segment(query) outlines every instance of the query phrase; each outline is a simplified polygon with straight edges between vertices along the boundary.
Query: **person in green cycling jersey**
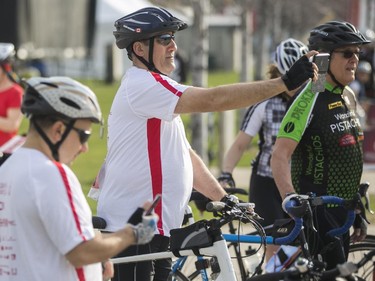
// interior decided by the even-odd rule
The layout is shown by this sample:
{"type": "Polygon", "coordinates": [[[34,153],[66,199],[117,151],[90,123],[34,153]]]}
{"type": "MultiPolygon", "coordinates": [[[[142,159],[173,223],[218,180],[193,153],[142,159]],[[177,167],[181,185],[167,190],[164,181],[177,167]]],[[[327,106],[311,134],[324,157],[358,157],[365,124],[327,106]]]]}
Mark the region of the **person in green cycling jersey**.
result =
{"type": "MultiPolygon", "coordinates": [[[[355,73],[358,63],[361,46],[370,42],[349,22],[331,21],[311,29],[309,40],[309,49],[330,54],[329,68],[326,76],[325,89],[321,92],[314,92],[311,87],[312,83],[308,82],[292,100],[286,114],[283,119],[275,145],[271,161],[273,175],[284,203],[298,194],[314,193],[318,196],[325,195],[333,195],[348,199],[352,199],[356,192],[362,176],[363,164],[362,142],[364,137],[356,111],[356,105],[357,101],[354,94],[347,85],[355,79],[355,73]]],[[[331,229],[343,224],[346,218],[346,214],[340,207],[318,208],[314,210],[314,223],[318,233],[306,231],[309,244],[312,254],[320,253],[328,268],[332,268],[337,264],[346,260],[350,240],[349,232],[339,239],[327,238],[325,234],[331,229]]],[[[358,216],[354,225],[355,229],[351,238],[353,242],[365,238],[366,232],[362,219],[358,216]]]]}

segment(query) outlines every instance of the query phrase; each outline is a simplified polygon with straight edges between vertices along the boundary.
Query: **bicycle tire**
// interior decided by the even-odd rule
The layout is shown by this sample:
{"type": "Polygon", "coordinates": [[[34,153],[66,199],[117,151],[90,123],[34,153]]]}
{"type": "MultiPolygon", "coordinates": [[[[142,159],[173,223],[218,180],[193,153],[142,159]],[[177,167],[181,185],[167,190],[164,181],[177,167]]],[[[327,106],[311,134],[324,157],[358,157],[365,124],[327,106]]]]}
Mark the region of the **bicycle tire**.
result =
{"type": "Polygon", "coordinates": [[[367,235],[365,239],[359,243],[371,243],[375,244],[375,235],[367,235]]]}
{"type": "MultiPolygon", "coordinates": [[[[375,250],[375,236],[371,235],[368,235],[364,241],[350,245],[348,261],[357,262],[366,254],[372,250],[375,250]]],[[[364,279],[365,280],[372,281],[375,276],[375,258],[373,258],[372,262],[370,262],[366,263],[366,265],[359,269],[356,275],[364,279]]]]}
{"type": "Polygon", "coordinates": [[[171,273],[168,277],[167,281],[190,281],[190,279],[185,276],[181,271],[178,270],[173,273],[171,273]]]}

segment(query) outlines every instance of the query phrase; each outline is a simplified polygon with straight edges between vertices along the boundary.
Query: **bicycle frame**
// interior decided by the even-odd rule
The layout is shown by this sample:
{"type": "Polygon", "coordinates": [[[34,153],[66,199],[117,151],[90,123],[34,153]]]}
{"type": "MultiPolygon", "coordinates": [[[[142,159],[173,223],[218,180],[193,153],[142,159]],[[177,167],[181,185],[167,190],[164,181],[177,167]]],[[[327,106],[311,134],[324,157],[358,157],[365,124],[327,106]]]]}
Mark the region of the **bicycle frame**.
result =
{"type": "MultiPolygon", "coordinates": [[[[213,245],[209,247],[199,249],[199,255],[204,256],[216,256],[221,269],[216,281],[237,281],[233,266],[231,262],[231,258],[229,252],[227,248],[226,242],[220,234],[221,238],[216,241],[214,241],[213,245]]],[[[172,252],[163,252],[147,254],[119,258],[111,259],[114,264],[119,263],[123,263],[138,262],[148,260],[152,260],[170,258],[176,257],[172,252]]],[[[196,256],[193,250],[181,250],[178,255],[185,256],[196,256]]]]}
{"type": "MultiPolygon", "coordinates": [[[[163,259],[176,257],[199,256],[216,256],[220,268],[220,272],[215,280],[220,281],[237,281],[237,279],[231,259],[229,251],[227,247],[227,242],[260,243],[276,244],[278,245],[291,243],[298,235],[301,231],[303,223],[301,209],[300,207],[307,207],[308,203],[304,206],[295,200],[292,200],[286,203],[286,208],[296,223],[292,231],[286,237],[275,238],[271,236],[245,235],[222,234],[220,227],[231,220],[224,218],[218,219],[213,219],[213,228],[208,232],[213,239],[212,246],[201,248],[196,246],[194,250],[180,250],[172,252],[170,251],[146,254],[110,259],[114,264],[121,263],[127,263],[144,261],[149,260],[163,259]],[[300,208],[301,217],[295,215],[296,208],[300,208]]],[[[333,204],[344,205],[346,200],[332,196],[323,196],[318,198],[318,203],[315,199],[315,204],[333,204]]],[[[335,235],[339,235],[339,232],[346,232],[351,226],[355,218],[354,210],[348,210],[348,219],[344,225],[332,231],[335,235]]],[[[236,215],[232,213],[233,219],[236,215]]]]}
{"type": "MultiPolygon", "coordinates": [[[[293,218],[295,225],[293,229],[287,236],[283,237],[276,238],[272,236],[247,235],[227,234],[223,234],[224,239],[228,242],[237,243],[248,243],[259,244],[263,243],[277,245],[284,245],[289,244],[294,241],[297,237],[301,235],[301,230],[303,226],[303,219],[294,214],[293,218]]],[[[347,218],[344,224],[340,227],[333,229],[328,232],[328,235],[333,236],[341,235],[342,234],[349,230],[354,221],[355,217],[355,213],[353,209],[347,209],[347,218]]],[[[347,200],[338,197],[332,196],[322,196],[320,197],[315,197],[311,200],[311,204],[315,206],[326,204],[336,204],[340,206],[345,206],[347,200]]],[[[296,202],[291,201],[287,204],[286,208],[291,210],[296,206],[296,202]]],[[[303,249],[306,257],[310,258],[309,250],[303,249]]],[[[305,244],[306,240],[301,243],[305,244]]],[[[209,279],[201,279],[205,281],[209,279]]],[[[304,239],[304,236],[301,237],[304,239]]],[[[289,213],[293,213],[292,211],[289,213]]]]}
{"type": "MultiPolygon", "coordinates": [[[[171,253],[170,251],[133,256],[111,259],[114,264],[119,263],[123,263],[138,262],[148,260],[152,260],[170,258],[182,256],[216,256],[220,269],[220,271],[216,279],[218,281],[237,281],[233,265],[231,259],[229,251],[227,247],[227,242],[224,238],[220,228],[216,229],[215,227],[212,246],[201,248],[195,251],[191,250],[181,250],[175,255],[176,251],[171,253]]],[[[300,233],[302,226],[302,218],[295,218],[296,221],[294,229],[288,239],[293,239],[294,233],[300,233]]],[[[270,239],[275,242],[276,241],[286,241],[287,238],[283,237],[283,239],[279,240],[269,237],[266,241],[270,239]]],[[[250,238],[246,235],[240,235],[244,241],[250,238]]],[[[260,238],[256,236],[251,237],[257,241],[261,242],[260,238]]],[[[236,236],[233,242],[239,242],[239,236],[236,236]]],[[[292,207],[296,205],[296,203],[291,201],[290,206],[292,207]]]]}

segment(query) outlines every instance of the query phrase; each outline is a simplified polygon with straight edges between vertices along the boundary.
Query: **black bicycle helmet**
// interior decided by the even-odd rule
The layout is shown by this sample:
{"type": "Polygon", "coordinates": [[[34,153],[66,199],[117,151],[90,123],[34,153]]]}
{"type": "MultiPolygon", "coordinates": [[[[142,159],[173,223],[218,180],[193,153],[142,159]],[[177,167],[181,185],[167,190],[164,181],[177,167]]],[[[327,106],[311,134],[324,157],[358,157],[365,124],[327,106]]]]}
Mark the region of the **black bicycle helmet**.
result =
{"type": "Polygon", "coordinates": [[[170,32],[176,32],[187,28],[187,24],[174,16],[166,10],[162,8],[152,7],[148,7],[139,10],[120,19],[115,22],[116,29],[113,33],[116,39],[116,45],[121,49],[127,48],[128,58],[132,61],[133,45],[134,42],[149,39],[149,56],[148,61],[142,57],[135,55],[150,71],[161,73],[155,66],[153,60],[154,37],[159,34],[170,32]]]}
{"type": "Polygon", "coordinates": [[[361,45],[371,43],[366,37],[351,24],[347,22],[335,21],[330,21],[326,23],[316,27],[311,30],[309,40],[308,38],[309,46],[308,44],[310,50],[320,50],[331,51],[335,49],[343,46],[352,45],[361,45]]]}
{"type": "Polygon", "coordinates": [[[163,32],[175,32],[187,28],[187,24],[181,20],[175,17],[165,9],[156,7],[146,7],[117,20],[114,25],[116,29],[113,33],[116,39],[116,45],[121,49],[127,48],[134,42],[148,39],[163,32]]]}

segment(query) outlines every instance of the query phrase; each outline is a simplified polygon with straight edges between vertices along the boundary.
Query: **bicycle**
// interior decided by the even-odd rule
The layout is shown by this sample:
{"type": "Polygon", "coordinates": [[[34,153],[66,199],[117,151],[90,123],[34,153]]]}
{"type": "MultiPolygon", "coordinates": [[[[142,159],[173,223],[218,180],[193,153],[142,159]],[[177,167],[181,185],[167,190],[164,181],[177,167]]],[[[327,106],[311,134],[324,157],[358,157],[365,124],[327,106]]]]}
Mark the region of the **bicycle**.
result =
{"type": "Polygon", "coordinates": [[[291,268],[283,272],[269,273],[262,275],[256,276],[250,280],[252,281],[267,281],[290,280],[337,280],[336,277],[341,277],[346,278],[343,280],[359,280],[354,278],[353,274],[357,272],[362,270],[371,260],[373,265],[373,260],[375,256],[375,250],[371,250],[368,254],[362,256],[361,260],[357,263],[349,261],[339,265],[335,268],[327,271],[315,270],[313,264],[309,263],[307,259],[299,258],[291,268]]]}
{"type": "MultiPolygon", "coordinates": [[[[241,277],[241,280],[245,280],[252,275],[259,274],[264,260],[264,255],[260,259],[259,263],[251,267],[256,269],[250,272],[249,266],[245,266],[243,259],[252,254],[257,254],[261,246],[256,251],[250,246],[245,256],[241,255],[241,251],[239,248],[240,243],[239,242],[232,223],[229,223],[229,230],[232,235],[226,234],[222,234],[229,244],[228,247],[233,246],[237,263],[241,277]]],[[[187,256],[176,260],[172,268],[172,275],[170,280],[193,280],[200,276],[203,281],[208,280],[207,270],[211,265],[209,260],[202,258],[197,258],[195,265],[195,270],[191,271],[183,270],[187,261],[187,256]]],[[[289,266],[301,255],[310,259],[311,259],[308,249],[305,247],[298,247],[296,251],[294,247],[292,253],[288,257],[281,250],[276,255],[281,259],[285,259],[285,265],[279,270],[283,270],[289,266]]],[[[366,207],[369,211],[369,202],[368,189],[369,185],[366,181],[359,186],[359,192],[360,196],[366,198],[366,207]]],[[[311,197],[309,199],[313,207],[322,204],[318,199],[311,197]]],[[[304,245],[307,243],[303,233],[299,234],[300,243],[296,244],[304,245]]],[[[196,194],[192,196],[193,200],[199,200],[204,202],[204,196],[202,195],[196,194]]],[[[226,192],[239,193],[244,191],[237,188],[228,188],[226,192]]],[[[258,235],[260,230],[246,234],[251,236],[258,235]]],[[[249,239],[251,242],[256,243],[261,243],[258,241],[249,239]]],[[[271,229],[275,226],[272,225],[264,228],[271,229]]],[[[273,244],[270,239],[267,244],[273,244]]],[[[241,242],[249,240],[243,239],[241,242]]],[[[190,213],[190,219],[192,216],[190,213]]]]}
{"type": "MultiPolygon", "coordinates": [[[[242,281],[244,281],[255,272],[260,273],[261,267],[257,265],[264,260],[264,255],[258,257],[258,253],[261,249],[263,245],[259,243],[259,247],[255,250],[250,244],[243,255],[241,245],[236,239],[228,237],[228,249],[233,250],[233,259],[237,260],[235,265],[239,272],[242,281]],[[251,261],[251,263],[244,261],[244,258],[254,256],[257,262],[251,261]]],[[[182,257],[174,261],[172,268],[172,273],[169,280],[180,280],[182,275],[187,275],[188,280],[193,280],[200,276],[203,281],[208,280],[209,273],[206,270],[215,265],[215,258],[207,259],[199,256],[193,260],[186,257],[182,257]],[[194,263],[195,270],[188,273],[182,273],[183,269],[187,267],[191,268],[190,263],[194,263]]],[[[193,190],[190,201],[194,201],[198,209],[202,211],[206,209],[206,205],[210,200],[200,193],[193,190]]],[[[195,222],[189,205],[185,211],[184,224],[185,226],[188,221],[189,226],[195,222]]],[[[246,190],[239,188],[225,188],[225,191],[229,194],[240,195],[248,195],[246,190]]],[[[228,224],[229,234],[236,234],[237,230],[232,220],[228,224]]],[[[258,234],[264,230],[259,224],[251,224],[256,229],[255,234],[258,234]]],[[[224,238],[226,238],[226,234],[223,234],[224,238]]],[[[240,224],[237,229],[240,230],[240,224]]]]}
{"type": "MultiPolygon", "coordinates": [[[[221,281],[237,281],[227,246],[221,231],[221,227],[236,218],[245,218],[252,219],[245,207],[236,205],[232,206],[225,205],[218,219],[215,218],[208,221],[204,220],[196,222],[192,227],[177,229],[171,232],[171,247],[170,251],[127,257],[112,259],[112,263],[134,262],[150,260],[176,257],[185,256],[215,256],[217,260],[219,272],[214,272],[214,280],[221,281]]],[[[271,242],[282,244],[295,239],[301,231],[303,222],[302,218],[299,216],[304,214],[301,210],[307,208],[309,203],[307,201],[301,205],[294,201],[290,201],[286,206],[287,211],[293,218],[295,225],[292,232],[285,237],[280,238],[242,235],[236,237],[237,241],[242,241],[252,243],[263,241],[267,239],[271,242]]],[[[323,201],[329,200],[328,204],[337,204],[342,205],[348,202],[340,198],[330,196],[328,197],[321,197],[323,201]]],[[[350,227],[354,218],[354,209],[348,211],[348,219],[344,226],[339,228],[342,231],[347,231],[350,227]]],[[[251,277],[246,280],[253,280],[251,277]]]]}
{"type": "MultiPolygon", "coordinates": [[[[331,196],[326,196],[318,197],[312,196],[308,197],[304,196],[306,201],[314,207],[324,204],[336,204],[335,199],[337,197],[331,196]]],[[[191,280],[199,275],[199,270],[195,271],[195,275],[184,276],[181,272],[183,265],[177,264],[173,274],[175,279],[170,280],[191,280]]],[[[336,236],[340,235],[348,230],[351,226],[354,220],[355,216],[354,211],[346,222],[344,226],[338,229],[329,231],[330,236],[336,236]]],[[[259,239],[257,240],[252,237],[248,235],[249,239],[241,238],[238,241],[238,237],[235,235],[224,234],[225,239],[229,241],[244,242],[249,243],[259,243],[259,239]]],[[[347,205],[348,208],[357,208],[360,203],[359,197],[352,200],[344,200],[342,199],[340,204],[347,205]]],[[[359,190],[361,197],[364,197],[366,193],[369,186],[368,182],[360,185],[359,190]]],[[[303,246],[301,255],[312,261],[312,257],[310,256],[308,248],[304,247],[303,246]]],[[[294,255],[288,262],[283,269],[287,268],[289,265],[299,257],[299,255],[294,255]]],[[[305,245],[306,243],[303,232],[300,232],[301,245],[305,245]]],[[[208,280],[207,277],[202,277],[202,280],[208,280]]],[[[268,244],[272,244],[272,240],[268,240],[268,244]]],[[[370,206],[367,203],[366,206],[370,206]]],[[[202,268],[201,271],[205,271],[202,268]]],[[[368,203],[368,200],[365,201],[368,203]]]]}
{"type": "MultiPolygon", "coordinates": [[[[197,256],[195,261],[188,260],[188,256],[184,256],[179,258],[173,262],[171,274],[170,275],[168,281],[193,280],[200,276],[202,281],[208,281],[210,275],[207,271],[208,268],[214,268],[217,262],[215,256],[208,259],[201,256],[197,256]],[[187,273],[183,273],[183,269],[187,267],[186,264],[194,262],[195,270],[191,272],[186,276],[184,275],[187,273]]],[[[245,281],[247,277],[254,273],[254,271],[249,271],[245,264],[243,260],[244,257],[256,254],[260,249],[263,246],[260,240],[256,242],[260,245],[255,251],[250,245],[246,251],[246,256],[242,255],[241,247],[236,234],[236,230],[232,220],[228,224],[230,234],[223,234],[224,239],[228,242],[227,249],[233,249],[235,257],[241,277],[241,280],[245,281]],[[228,236],[231,234],[236,236],[228,236]]],[[[189,225],[193,225],[195,222],[189,205],[184,213],[189,219],[189,225]]],[[[255,224],[254,227],[258,228],[257,234],[261,230],[261,226],[255,224]]],[[[255,271],[260,268],[257,263],[257,268],[255,271]]],[[[264,260],[264,257],[260,258],[264,260]]]]}

